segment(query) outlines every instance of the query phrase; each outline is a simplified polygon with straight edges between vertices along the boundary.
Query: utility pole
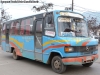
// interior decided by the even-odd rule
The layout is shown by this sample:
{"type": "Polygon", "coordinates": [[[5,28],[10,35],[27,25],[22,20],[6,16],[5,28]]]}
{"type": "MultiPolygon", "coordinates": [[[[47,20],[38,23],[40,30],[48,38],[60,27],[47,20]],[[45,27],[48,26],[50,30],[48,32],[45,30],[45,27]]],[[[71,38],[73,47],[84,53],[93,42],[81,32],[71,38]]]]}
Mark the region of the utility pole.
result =
{"type": "Polygon", "coordinates": [[[72,0],[72,12],[73,10],[74,4],[74,0],[72,0]]]}

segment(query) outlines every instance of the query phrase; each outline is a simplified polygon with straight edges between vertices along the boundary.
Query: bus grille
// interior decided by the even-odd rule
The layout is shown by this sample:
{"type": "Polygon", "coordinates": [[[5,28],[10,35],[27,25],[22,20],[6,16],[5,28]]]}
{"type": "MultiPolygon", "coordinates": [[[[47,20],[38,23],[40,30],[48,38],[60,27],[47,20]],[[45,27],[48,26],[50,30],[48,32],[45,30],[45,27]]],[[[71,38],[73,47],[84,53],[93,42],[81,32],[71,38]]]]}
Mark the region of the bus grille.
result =
{"type": "Polygon", "coordinates": [[[80,47],[79,51],[80,49],[80,52],[89,52],[95,50],[96,50],[96,46],[82,46],[84,47],[80,47]]]}
{"type": "Polygon", "coordinates": [[[96,46],[77,46],[79,47],[74,47],[74,51],[77,52],[81,52],[81,55],[90,55],[94,53],[92,52],[96,50],[96,46]]]}
{"type": "Polygon", "coordinates": [[[96,50],[96,46],[77,46],[79,47],[74,47],[74,51],[77,52],[94,52],[92,51],[96,50]]]}

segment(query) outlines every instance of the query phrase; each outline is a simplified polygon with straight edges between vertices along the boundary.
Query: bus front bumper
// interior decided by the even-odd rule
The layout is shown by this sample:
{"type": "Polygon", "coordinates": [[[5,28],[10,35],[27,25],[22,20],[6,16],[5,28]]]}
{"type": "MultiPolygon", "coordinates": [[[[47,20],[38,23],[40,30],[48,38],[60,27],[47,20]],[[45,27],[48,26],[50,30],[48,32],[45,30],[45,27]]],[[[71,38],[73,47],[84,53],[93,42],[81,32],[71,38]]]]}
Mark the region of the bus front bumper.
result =
{"type": "Polygon", "coordinates": [[[62,61],[64,65],[75,65],[88,63],[93,62],[98,59],[98,54],[95,55],[87,56],[78,57],[74,58],[62,58],[62,61]]]}

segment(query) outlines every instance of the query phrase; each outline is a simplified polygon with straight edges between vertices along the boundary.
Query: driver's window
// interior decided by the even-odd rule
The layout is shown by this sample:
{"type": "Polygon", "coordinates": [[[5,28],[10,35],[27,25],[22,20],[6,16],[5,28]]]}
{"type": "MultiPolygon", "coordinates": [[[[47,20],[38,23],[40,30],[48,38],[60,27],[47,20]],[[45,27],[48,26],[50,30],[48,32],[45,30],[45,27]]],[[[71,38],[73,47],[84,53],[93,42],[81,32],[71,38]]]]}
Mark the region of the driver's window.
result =
{"type": "Polygon", "coordinates": [[[75,31],[76,29],[76,25],[74,21],[72,23],[71,29],[75,31]]]}
{"type": "Polygon", "coordinates": [[[44,35],[50,36],[54,37],[55,35],[55,28],[53,19],[53,15],[51,14],[47,14],[49,15],[46,15],[44,22],[45,26],[44,24],[44,35]]]}

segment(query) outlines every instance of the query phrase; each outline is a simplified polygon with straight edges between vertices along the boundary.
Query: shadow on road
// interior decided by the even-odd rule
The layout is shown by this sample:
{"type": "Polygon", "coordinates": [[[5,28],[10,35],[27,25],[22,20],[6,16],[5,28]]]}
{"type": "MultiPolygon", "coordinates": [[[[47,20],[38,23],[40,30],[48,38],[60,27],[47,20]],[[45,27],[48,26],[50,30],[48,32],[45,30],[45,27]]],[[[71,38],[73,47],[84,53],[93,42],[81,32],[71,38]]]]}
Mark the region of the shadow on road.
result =
{"type": "Polygon", "coordinates": [[[25,58],[22,57],[20,60],[14,60],[12,56],[13,55],[7,55],[3,57],[6,57],[8,59],[19,62],[26,64],[29,64],[33,66],[41,67],[42,69],[42,67],[50,69],[49,68],[51,69],[51,66],[38,61],[33,60],[25,58]]]}

